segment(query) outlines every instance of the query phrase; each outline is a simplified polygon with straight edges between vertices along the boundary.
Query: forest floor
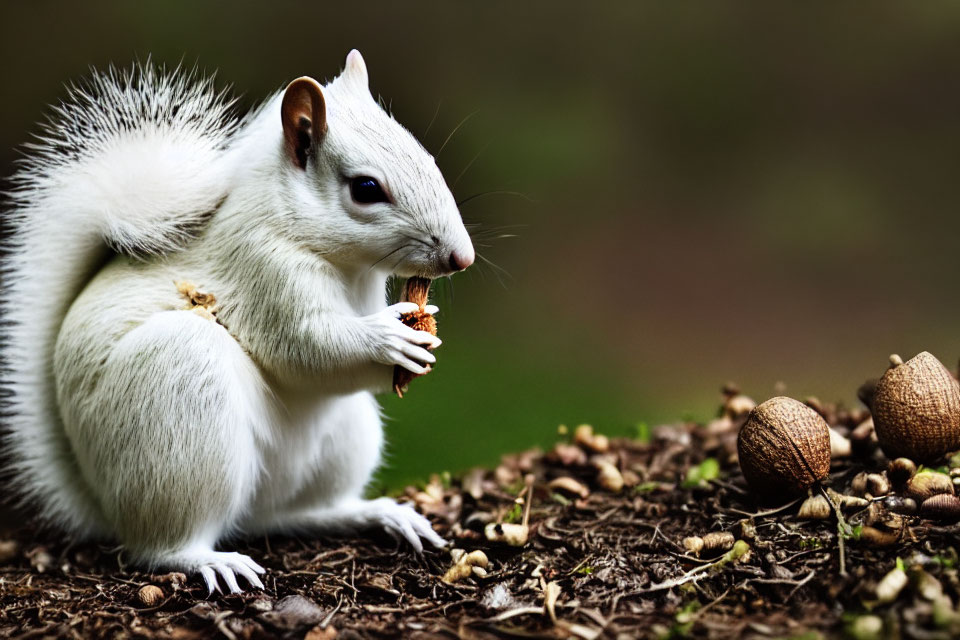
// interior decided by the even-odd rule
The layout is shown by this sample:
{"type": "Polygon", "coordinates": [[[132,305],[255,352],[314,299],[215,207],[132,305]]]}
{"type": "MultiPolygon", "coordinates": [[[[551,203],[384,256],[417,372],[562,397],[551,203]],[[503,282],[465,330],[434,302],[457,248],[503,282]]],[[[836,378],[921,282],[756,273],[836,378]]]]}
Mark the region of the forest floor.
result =
{"type": "MultiPolygon", "coordinates": [[[[903,501],[894,494],[853,500],[810,521],[797,517],[801,499],[759,504],[753,499],[736,463],[736,436],[744,416],[728,401],[727,412],[707,425],[679,424],[639,430],[636,438],[609,441],[586,430],[560,435],[555,449],[508,455],[496,469],[472,471],[459,478],[434,477],[425,486],[408,488],[399,499],[414,502],[452,546],[418,555],[380,534],[351,539],[270,537],[236,546],[268,569],[265,590],[209,597],[201,579],[177,574],[152,575],[124,566],[122,553],[105,546],[66,544],[27,525],[0,535],[0,637],[309,638],[488,638],[501,637],[596,638],[760,637],[947,638],[960,636],[957,527],[887,511],[903,501]]],[[[887,463],[863,429],[854,434],[854,455],[835,461],[825,484],[840,494],[863,496],[863,471],[882,472],[887,463]]],[[[869,417],[865,410],[848,410],[809,401],[843,435],[869,417]]]]}

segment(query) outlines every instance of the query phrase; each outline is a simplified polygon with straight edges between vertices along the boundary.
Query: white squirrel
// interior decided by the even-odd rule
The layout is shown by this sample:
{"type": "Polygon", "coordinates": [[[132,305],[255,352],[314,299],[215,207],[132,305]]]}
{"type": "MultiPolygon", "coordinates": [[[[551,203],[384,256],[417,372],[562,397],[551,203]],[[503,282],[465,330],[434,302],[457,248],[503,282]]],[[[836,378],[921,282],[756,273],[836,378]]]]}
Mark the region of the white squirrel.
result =
{"type": "Polygon", "coordinates": [[[391,276],[442,277],[470,266],[476,255],[452,195],[431,155],[372,98],[365,64],[358,51],[350,51],[342,74],[324,87],[309,77],[297,79],[242,121],[232,119],[230,99],[193,74],[156,72],[149,63],[126,74],[97,74],[58,107],[15,178],[2,300],[5,366],[3,385],[10,397],[6,439],[17,489],[47,520],[77,538],[116,538],[140,566],[200,573],[209,589],[240,590],[238,575],[257,588],[264,569],[248,556],[214,549],[232,536],[297,531],[345,533],[378,526],[422,551],[421,537],[436,547],[446,544],[421,514],[388,498],[363,500],[363,490],[380,462],[383,438],[380,410],[373,393],[389,389],[395,364],[419,374],[428,371],[439,339],[403,325],[398,316],[417,307],[413,303],[386,304],[386,283],[391,276]]]}

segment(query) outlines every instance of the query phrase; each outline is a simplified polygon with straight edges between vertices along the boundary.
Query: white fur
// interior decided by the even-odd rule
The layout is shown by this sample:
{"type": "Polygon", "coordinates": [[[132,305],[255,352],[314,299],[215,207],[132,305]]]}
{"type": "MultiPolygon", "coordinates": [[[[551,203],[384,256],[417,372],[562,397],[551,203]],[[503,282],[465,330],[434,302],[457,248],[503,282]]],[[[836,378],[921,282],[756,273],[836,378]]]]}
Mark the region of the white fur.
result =
{"type": "Polygon", "coordinates": [[[410,304],[385,305],[385,284],[390,275],[436,277],[450,272],[450,252],[474,255],[453,198],[431,156],[371,98],[363,57],[351,51],[343,74],[324,88],[328,130],[304,170],[294,164],[284,149],[278,94],[239,124],[231,119],[228,101],[205,81],[181,74],[157,75],[150,67],[96,76],[87,88],[73,90],[15,181],[11,253],[5,264],[5,387],[12,396],[8,437],[18,489],[49,521],[78,537],[117,537],[141,565],[199,572],[210,586],[239,590],[236,574],[258,587],[260,567],[246,557],[213,549],[231,535],[295,530],[352,531],[377,525],[421,548],[420,538],[443,545],[422,515],[388,500],[363,501],[362,490],[380,461],[383,428],[373,392],[388,390],[394,364],[419,372],[436,357],[423,348],[440,342],[398,322],[410,304]],[[372,175],[387,187],[392,203],[354,204],[345,176],[372,175]],[[217,320],[195,310],[173,282],[186,281],[217,297],[217,320]]]}

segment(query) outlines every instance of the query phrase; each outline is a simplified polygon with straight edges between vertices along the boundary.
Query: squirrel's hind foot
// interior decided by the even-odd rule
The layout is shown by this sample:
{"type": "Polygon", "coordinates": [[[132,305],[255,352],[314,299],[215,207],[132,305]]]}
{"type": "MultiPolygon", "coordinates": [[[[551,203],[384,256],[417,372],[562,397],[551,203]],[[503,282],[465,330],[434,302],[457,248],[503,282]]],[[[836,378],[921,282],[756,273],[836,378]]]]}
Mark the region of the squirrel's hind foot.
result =
{"type": "Polygon", "coordinates": [[[173,569],[178,569],[192,574],[199,573],[207,587],[209,596],[215,591],[222,592],[218,577],[230,593],[240,593],[242,590],[237,579],[238,574],[252,587],[259,589],[265,588],[257,574],[263,574],[267,571],[248,556],[234,552],[222,552],[198,549],[179,553],[160,562],[162,566],[173,569]]]}

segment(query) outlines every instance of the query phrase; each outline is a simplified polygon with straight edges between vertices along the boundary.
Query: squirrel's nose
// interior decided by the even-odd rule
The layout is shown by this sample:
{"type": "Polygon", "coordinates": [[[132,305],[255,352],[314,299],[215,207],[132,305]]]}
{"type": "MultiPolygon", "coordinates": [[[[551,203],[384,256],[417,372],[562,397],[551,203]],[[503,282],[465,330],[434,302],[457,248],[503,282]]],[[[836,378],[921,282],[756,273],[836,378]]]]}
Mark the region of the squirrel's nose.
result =
{"type": "Polygon", "coordinates": [[[454,271],[461,271],[472,265],[475,259],[474,251],[471,249],[467,251],[459,250],[455,250],[451,253],[449,263],[450,268],[454,271]]]}

